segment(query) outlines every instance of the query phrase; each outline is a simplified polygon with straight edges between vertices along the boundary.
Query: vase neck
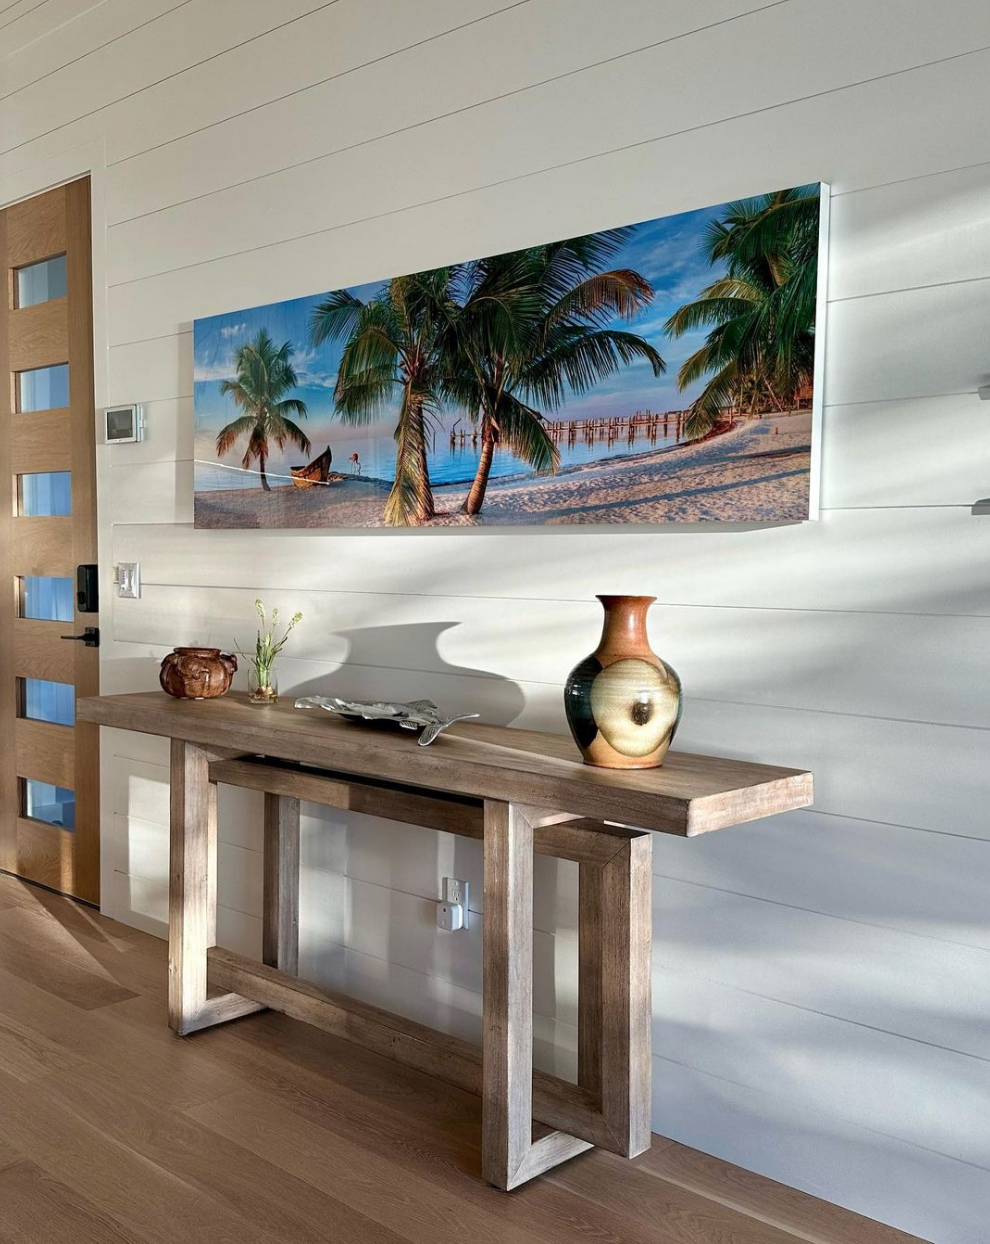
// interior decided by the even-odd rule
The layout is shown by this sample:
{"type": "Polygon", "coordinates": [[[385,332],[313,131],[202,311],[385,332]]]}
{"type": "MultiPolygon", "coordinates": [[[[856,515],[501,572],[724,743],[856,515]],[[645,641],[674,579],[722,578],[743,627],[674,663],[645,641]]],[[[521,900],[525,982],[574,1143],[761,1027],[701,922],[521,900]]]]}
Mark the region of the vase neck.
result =
{"type": "Polygon", "coordinates": [[[646,621],[648,610],[656,598],[651,596],[599,596],[605,615],[599,650],[627,651],[650,650],[646,621]]]}

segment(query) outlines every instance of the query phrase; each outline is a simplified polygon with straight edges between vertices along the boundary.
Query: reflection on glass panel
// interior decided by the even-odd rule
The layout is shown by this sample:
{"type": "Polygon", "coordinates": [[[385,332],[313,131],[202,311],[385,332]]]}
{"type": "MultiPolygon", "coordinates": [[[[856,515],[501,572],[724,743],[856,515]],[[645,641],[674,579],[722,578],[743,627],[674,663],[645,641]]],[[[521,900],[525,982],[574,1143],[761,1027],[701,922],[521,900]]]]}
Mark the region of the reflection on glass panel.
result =
{"type": "Polygon", "coordinates": [[[75,796],[74,791],[31,779],[22,779],[22,815],[70,830],[75,829],[75,796]]]}
{"type": "Polygon", "coordinates": [[[17,390],[17,411],[28,413],[66,407],[69,403],[69,386],[68,363],[16,372],[17,390]]]}
{"type": "Polygon", "coordinates": [[[65,296],[67,291],[66,258],[64,254],[54,258],[29,265],[17,270],[16,307],[24,308],[65,296]]]}
{"type": "Polygon", "coordinates": [[[18,476],[18,515],[23,516],[67,516],[71,514],[71,472],[48,472],[46,473],[31,473],[18,476]]]}
{"type": "Polygon", "coordinates": [[[22,694],[22,715],[26,718],[70,726],[74,725],[75,717],[75,687],[71,684],[32,678],[25,678],[21,680],[22,694]]]}
{"type": "Polygon", "coordinates": [[[74,622],[74,584],[72,578],[59,578],[39,576],[24,576],[20,581],[20,617],[63,622],[74,622]]]}

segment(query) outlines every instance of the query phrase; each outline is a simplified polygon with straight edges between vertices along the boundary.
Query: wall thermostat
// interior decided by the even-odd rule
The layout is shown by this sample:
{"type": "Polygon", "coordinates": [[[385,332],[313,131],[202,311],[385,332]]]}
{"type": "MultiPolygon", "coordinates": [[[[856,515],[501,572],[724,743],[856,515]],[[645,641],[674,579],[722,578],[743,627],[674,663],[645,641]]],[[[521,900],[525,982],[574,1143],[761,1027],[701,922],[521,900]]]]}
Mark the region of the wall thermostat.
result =
{"type": "Polygon", "coordinates": [[[110,444],[139,442],[143,439],[144,427],[144,415],[143,408],[137,404],[107,408],[104,413],[105,421],[105,443],[110,444]]]}

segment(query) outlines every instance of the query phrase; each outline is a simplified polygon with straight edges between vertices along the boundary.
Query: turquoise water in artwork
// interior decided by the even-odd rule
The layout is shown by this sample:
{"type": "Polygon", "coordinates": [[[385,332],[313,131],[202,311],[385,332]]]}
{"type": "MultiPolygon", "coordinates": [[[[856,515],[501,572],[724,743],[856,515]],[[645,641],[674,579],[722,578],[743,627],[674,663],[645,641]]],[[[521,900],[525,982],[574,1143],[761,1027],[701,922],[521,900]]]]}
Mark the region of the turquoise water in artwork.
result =
{"type": "MultiPolygon", "coordinates": [[[[655,436],[640,426],[630,439],[628,429],[620,429],[615,436],[600,434],[590,435],[580,430],[572,439],[565,435],[557,442],[561,468],[623,456],[639,454],[676,444],[674,436],[664,437],[660,428],[655,436]]],[[[395,477],[395,443],[391,436],[354,435],[348,428],[348,436],[329,435],[333,458],[332,470],[342,473],[359,473],[349,457],[357,452],[362,476],[391,482],[395,477]]],[[[473,479],[480,457],[480,446],[472,444],[469,434],[463,441],[457,436],[452,444],[449,430],[438,429],[429,452],[430,478],[435,485],[468,483],[473,479]]],[[[199,459],[196,464],[196,490],[239,489],[256,486],[257,472],[199,459]]],[[[492,468],[492,479],[533,474],[532,469],[506,449],[497,448],[492,468]]],[[[277,464],[266,472],[272,486],[292,482],[277,464]]],[[[328,441],[313,439],[312,458],[322,452],[328,441]]],[[[291,465],[301,465],[301,460],[292,460],[291,465]]]]}

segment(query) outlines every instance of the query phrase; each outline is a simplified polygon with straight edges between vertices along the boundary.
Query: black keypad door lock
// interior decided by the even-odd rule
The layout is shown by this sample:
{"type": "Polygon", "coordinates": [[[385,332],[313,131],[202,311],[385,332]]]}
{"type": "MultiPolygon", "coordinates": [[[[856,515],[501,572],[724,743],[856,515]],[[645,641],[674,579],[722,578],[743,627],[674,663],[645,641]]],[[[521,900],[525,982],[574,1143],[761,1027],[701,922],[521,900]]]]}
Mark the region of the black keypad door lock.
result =
{"type": "Polygon", "coordinates": [[[100,633],[98,628],[94,627],[87,627],[81,635],[63,635],[59,638],[66,640],[82,642],[86,647],[98,648],[100,643],[100,633]]]}
{"type": "Polygon", "coordinates": [[[77,612],[84,613],[97,613],[99,608],[98,589],[98,566],[94,564],[82,564],[77,567],[77,612]]]}

